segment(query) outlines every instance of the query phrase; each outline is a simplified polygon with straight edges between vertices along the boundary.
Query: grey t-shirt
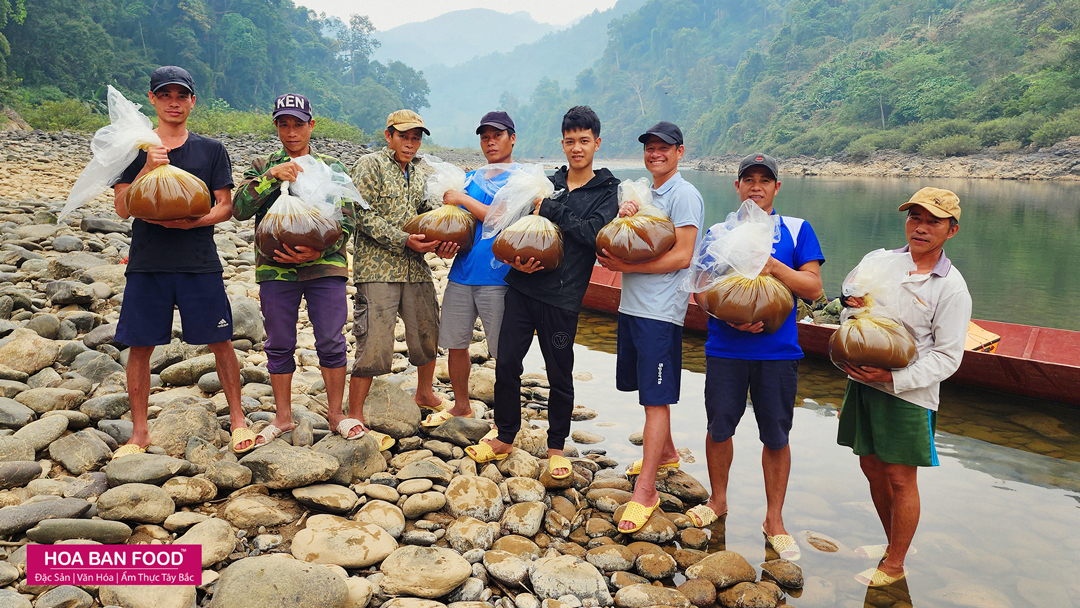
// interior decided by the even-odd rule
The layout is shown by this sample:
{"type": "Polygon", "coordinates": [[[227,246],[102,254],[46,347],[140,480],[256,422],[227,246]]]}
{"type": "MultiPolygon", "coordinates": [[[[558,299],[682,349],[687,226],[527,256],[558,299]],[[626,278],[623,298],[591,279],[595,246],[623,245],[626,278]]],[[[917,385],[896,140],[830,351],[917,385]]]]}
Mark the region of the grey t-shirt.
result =
{"type": "MultiPolygon", "coordinates": [[[[690,269],[684,269],[664,274],[623,273],[619,312],[637,317],[669,322],[682,327],[691,295],[679,289],[690,269]]],[[[695,187],[677,173],[658,189],[653,189],[653,204],[667,214],[676,227],[695,226],[697,230],[695,249],[702,236],[704,209],[703,198],[695,187]]]]}

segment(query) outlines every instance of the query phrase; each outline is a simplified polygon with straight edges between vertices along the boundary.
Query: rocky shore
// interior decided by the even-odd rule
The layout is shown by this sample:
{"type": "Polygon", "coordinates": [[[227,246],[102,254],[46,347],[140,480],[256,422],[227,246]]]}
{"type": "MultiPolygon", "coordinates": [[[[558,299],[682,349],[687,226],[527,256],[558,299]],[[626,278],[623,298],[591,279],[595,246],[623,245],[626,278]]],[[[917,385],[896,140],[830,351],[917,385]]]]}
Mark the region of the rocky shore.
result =
{"type": "MultiPolygon", "coordinates": [[[[842,155],[820,158],[801,156],[782,160],[782,172],[789,175],[845,177],[936,177],[1045,180],[1049,179],[1072,181],[1080,180],[1080,137],[1072,137],[1046,148],[1005,153],[988,151],[961,157],[933,158],[890,150],[876,151],[864,159],[842,155]]],[[[727,155],[692,158],[683,162],[686,166],[705,171],[714,171],[735,174],[742,155],[727,155]]]]}
{"type": "MultiPolygon", "coordinates": [[[[462,452],[490,429],[494,373],[482,330],[474,331],[470,396],[453,396],[443,358],[438,365],[436,390],[447,398],[470,398],[476,418],[457,418],[430,432],[420,427],[421,412],[412,399],[417,374],[405,356],[404,328],[398,324],[393,373],[376,381],[362,412],[369,426],[398,439],[391,451],[381,452],[371,437],[349,442],[330,431],[312,331],[302,310],[292,399],[298,427],[267,446],[239,456],[229,449],[227,405],[208,349],[183,343],[179,318],[174,318],[173,343],[154,349],[150,414],[151,449],[110,463],[111,454],[132,432],[124,369],[128,350],[114,338],[126,280],[122,262],[130,242],[130,222],[117,219],[108,192],[60,223],[56,220],[69,188],[90,157],[86,135],[32,133],[24,137],[5,136],[0,177],[0,608],[118,606],[126,608],[285,606],[335,608],[531,608],[774,606],[804,586],[801,569],[781,559],[753,565],[737,553],[722,550],[723,525],[708,531],[693,528],[682,511],[708,498],[704,486],[686,472],[673,471],[660,476],[661,506],[641,531],[627,537],[615,528],[633,485],[603,450],[568,447],[574,475],[560,482],[547,474],[545,421],[548,386],[544,374],[526,374],[522,390],[523,427],[511,456],[497,464],[478,466],[462,452]],[[203,575],[198,586],[30,586],[25,573],[27,543],[201,544],[203,575]]],[[[255,282],[252,223],[220,223],[215,236],[233,309],[235,351],[242,370],[244,412],[256,432],[273,418],[274,406],[262,343],[265,338],[255,282]]],[[[253,155],[273,149],[273,141],[225,141],[239,172],[253,155]]],[[[319,149],[351,164],[364,148],[340,142],[318,142],[319,149]]],[[[830,589],[819,580],[800,593],[828,605],[830,589]]],[[[448,262],[431,257],[438,290],[445,287],[448,262]]],[[[821,539],[803,550],[838,551],[838,546],[821,539]]],[[[578,430],[572,438],[583,447],[599,439],[578,430]]],[[[575,420],[595,418],[593,409],[576,406],[575,420]]]]}

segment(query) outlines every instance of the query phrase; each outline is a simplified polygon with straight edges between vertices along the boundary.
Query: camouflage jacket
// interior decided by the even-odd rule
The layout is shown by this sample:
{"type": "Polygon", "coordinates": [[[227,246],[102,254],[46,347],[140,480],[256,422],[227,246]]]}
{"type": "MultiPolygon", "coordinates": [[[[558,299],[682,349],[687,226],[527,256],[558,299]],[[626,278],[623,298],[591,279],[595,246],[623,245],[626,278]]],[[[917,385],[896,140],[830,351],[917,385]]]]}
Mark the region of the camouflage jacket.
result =
{"type": "MultiPolygon", "coordinates": [[[[319,258],[313,261],[300,264],[281,264],[267,257],[256,249],[256,282],[275,280],[286,281],[304,281],[327,276],[348,276],[347,243],[354,232],[355,222],[354,206],[351,201],[343,201],[341,222],[342,234],[338,241],[319,258]]],[[[234,216],[241,221],[255,216],[257,226],[279,195],[282,182],[269,174],[269,169],[292,160],[283,148],[269,156],[256,158],[245,172],[234,199],[234,216]]],[[[311,156],[331,166],[337,164],[344,173],[346,168],[335,158],[312,151],[311,156]]]]}
{"type": "Polygon", "coordinates": [[[407,233],[401,230],[409,220],[419,214],[434,209],[424,198],[426,180],[430,170],[418,157],[410,161],[408,175],[403,171],[392,150],[386,149],[360,157],[351,174],[361,195],[371,208],[358,210],[355,237],[353,283],[372,282],[397,282],[416,283],[432,281],[432,274],[423,254],[406,247],[407,233]]]}

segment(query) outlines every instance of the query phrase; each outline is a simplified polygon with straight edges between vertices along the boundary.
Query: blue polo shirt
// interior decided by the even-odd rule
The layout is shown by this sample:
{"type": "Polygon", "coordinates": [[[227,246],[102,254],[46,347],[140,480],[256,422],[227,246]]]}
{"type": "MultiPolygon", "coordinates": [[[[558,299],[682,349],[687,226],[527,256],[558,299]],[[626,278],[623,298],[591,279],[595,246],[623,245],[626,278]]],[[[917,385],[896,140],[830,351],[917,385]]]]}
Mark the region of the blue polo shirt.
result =
{"type": "MultiPolygon", "coordinates": [[[[802,359],[803,353],[798,343],[797,318],[797,306],[795,306],[780,329],[772,334],[762,332],[757,334],[736,330],[726,323],[710,316],[708,320],[708,336],[705,348],[706,356],[746,360],[781,360],[802,359]]],[[[774,246],[773,258],[794,269],[814,260],[823,265],[825,260],[817,238],[810,224],[803,219],[783,216],[780,226],[781,239],[774,246]]]]}
{"type": "MultiPolygon", "coordinates": [[[[492,246],[495,237],[482,239],[483,223],[478,220],[475,233],[473,245],[467,253],[456,255],[448,276],[449,281],[466,285],[505,285],[505,277],[511,266],[494,261],[492,246]]],[[[510,171],[500,171],[487,178],[478,170],[467,173],[465,194],[490,207],[496,193],[506,182],[510,175],[510,171]]]]}

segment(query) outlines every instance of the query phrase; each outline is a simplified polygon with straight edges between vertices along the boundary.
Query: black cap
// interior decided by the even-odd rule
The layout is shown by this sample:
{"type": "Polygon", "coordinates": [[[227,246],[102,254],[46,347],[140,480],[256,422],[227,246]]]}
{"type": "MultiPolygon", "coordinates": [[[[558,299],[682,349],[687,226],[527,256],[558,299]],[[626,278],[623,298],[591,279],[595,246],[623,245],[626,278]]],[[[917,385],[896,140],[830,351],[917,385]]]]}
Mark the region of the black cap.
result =
{"type": "Polygon", "coordinates": [[[162,66],[153,71],[150,78],[150,88],[151,92],[156,93],[162,88],[168,85],[174,84],[182,86],[186,88],[194,95],[195,89],[194,81],[190,73],[184,69],[176,66],[162,66]]]}
{"type": "Polygon", "coordinates": [[[506,112],[500,111],[493,111],[485,114],[482,118],[480,124],[476,130],[476,134],[480,134],[481,129],[486,126],[494,127],[499,130],[511,132],[515,132],[515,125],[513,121],[506,112]]]}
{"type": "Polygon", "coordinates": [[[772,173],[774,181],[778,176],[778,169],[776,161],[773,157],[763,154],[758,153],[749,155],[743,158],[739,165],[737,178],[741,179],[744,173],[750,168],[757,166],[764,167],[772,173]]]}
{"type": "Polygon", "coordinates": [[[647,142],[650,136],[654,136],[671,145],[683,145],[683,135],[679,127],[673,123],[665,121],[661,121],[651,127],[643,134],[639,136],[638,141],[643,144],[647,142]]]}
{"type": "Polygon", "coordinates": [[[312,119],[312,109],[309,100],[305,97],[298,94],[288,93],[278,97],[275,101],[272,116],[274,120],[283,115],[288,115],[296,117],[305,122],[310,122],[312,119]]]}

